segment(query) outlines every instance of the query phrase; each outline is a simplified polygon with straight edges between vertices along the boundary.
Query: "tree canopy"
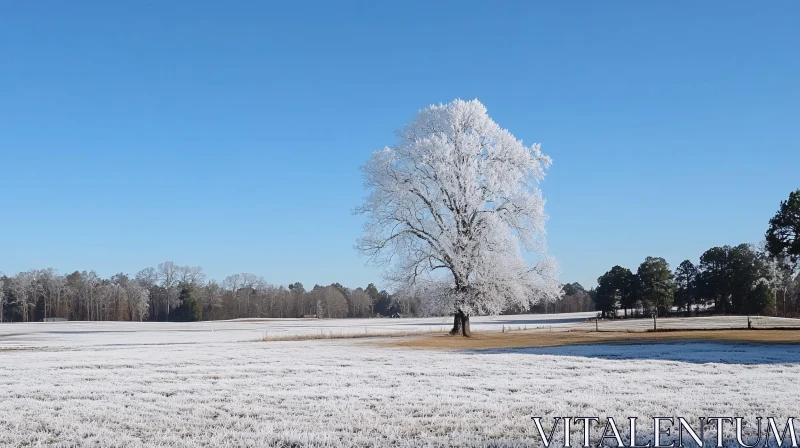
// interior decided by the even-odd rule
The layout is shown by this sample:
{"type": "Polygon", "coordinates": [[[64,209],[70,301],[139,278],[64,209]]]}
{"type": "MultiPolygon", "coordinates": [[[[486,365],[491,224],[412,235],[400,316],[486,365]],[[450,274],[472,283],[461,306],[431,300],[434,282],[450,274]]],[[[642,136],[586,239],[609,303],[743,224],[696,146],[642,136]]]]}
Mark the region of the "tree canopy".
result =
{"type": "Polygon", "coordinates": [[[673,275],[668,264],[664,258],[658,257],[647,257],[644,262],[640,265],[637,271],[639,293],[645,305],[660,312],[667,312],[673,303],[674,294],[673,275]]]}
{"type": "Polygon", "coordinates": [[[800,188],[790,194],[788,200],[781,202],[779,210],[776,214],[770,221],[768,230],[766,234],[766,246],[768,251],[775,257],[784,257],[796,262],[800,259],[800,240],[797,235],[800,235],[800,188]]]}
{"type": "Polygon", "coordinates": [[[600,277],[598,279],[598,287],[595,293],[595,299],[598,304],[598,309],[605,315],[615,312],[616,309],[620,307],[624,309],[626,314],[628,309],[632,308],[635,301],[635,296],[637,280],[633,273],[628,269],[617,265],[600,277]]]}

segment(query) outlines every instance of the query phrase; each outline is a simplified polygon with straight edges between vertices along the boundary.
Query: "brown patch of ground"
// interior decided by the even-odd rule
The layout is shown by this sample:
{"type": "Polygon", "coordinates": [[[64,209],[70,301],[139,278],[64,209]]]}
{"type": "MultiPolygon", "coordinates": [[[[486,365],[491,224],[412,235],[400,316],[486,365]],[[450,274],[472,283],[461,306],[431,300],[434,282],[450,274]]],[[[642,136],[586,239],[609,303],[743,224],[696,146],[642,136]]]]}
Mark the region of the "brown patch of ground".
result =
{"type": "Polygon", "coordinates": [[[800,344],[800,330],[742,330],[697,330],[654,332],[544,332],[540,331],[497,333],[475,333],[469,338],[445,335],[433,335],[381,343],[385,346],[426,349],[466,350],[477,349],[543,347],[581,344],[639,342],[653,343],[680,340],[695,340],[726,341],[781,344],[800,344]]]}

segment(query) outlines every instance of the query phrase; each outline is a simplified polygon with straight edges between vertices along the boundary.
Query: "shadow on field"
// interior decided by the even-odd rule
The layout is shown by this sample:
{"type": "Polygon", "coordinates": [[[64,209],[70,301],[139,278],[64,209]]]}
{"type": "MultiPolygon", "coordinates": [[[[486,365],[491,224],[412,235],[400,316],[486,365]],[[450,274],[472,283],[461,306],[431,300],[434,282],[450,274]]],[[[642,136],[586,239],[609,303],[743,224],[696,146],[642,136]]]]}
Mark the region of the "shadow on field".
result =
{"type": "Polygon", "coordinates": [[[800,345],[783,344],[773,345],[752,343],[720,342],[666,342],[641,344],[631,343],[619,343],[576,345],[532,348],[470,350],[469,353],[484,354],[525,354],[581,357],[608,360],[651,360],[674,361],[701,364],[710,363],[756,365],[763,364],[800,364],[800,345]]]}

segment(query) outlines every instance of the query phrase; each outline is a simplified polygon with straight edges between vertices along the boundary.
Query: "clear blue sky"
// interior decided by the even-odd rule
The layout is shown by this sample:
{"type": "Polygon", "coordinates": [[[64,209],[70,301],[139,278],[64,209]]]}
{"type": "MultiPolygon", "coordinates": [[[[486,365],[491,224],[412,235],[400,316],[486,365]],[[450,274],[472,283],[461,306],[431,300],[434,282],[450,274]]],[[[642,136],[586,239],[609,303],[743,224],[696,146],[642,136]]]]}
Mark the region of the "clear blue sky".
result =
{"type": "Polygon", "coordinates": [[[555,161],[542,187],[547,201],[550,252],[563,264],[562,280],[594,285],[597,277],[617,263],[634,269],[648,255],[664,257],[674,266],[686,257],[695,260],[709,246],[760,241],[780,201],[800,185],[800,2],[497,2],[265,2],[40,2],[0,0],[0,270],[10,273],[51,266],[63,273],[92,268],[102,275],[131,273],[166,260],[199,266],[219,281],[230,273],[252,272],[280,285],[293,282],[362,286],[381,277],[352,248],[363,221],[350,213],[363,196],[359,167],[372,152],[394,142],[394,133],[425,106],[458,98],[482,100],[495,120],[527,143],[540,142],[555,161]]]}

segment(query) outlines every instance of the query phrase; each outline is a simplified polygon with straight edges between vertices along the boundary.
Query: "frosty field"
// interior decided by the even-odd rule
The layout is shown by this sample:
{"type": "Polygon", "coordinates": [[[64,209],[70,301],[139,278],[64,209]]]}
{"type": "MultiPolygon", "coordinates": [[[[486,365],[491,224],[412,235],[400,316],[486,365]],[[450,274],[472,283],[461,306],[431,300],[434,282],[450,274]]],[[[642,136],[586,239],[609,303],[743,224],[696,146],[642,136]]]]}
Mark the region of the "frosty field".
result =
{"type": "MultiPolygon", "coordinates": [[[[448,331],[452,326],[452,318],[440,318],[374,319],[245,319],[188,323],[140,322],[63,322],[0,325],[0,347],[65,347],[102,345],[107,346],[118,346],[140,344],[164,344],[255,341],[270,337],[298,336],[379,335],[402,333],[424,333],[448,331]]],[[[597,313],[584,313],[479,317],[473,319],[472,326],[475,331],[500,331],[502,327],[528,329],[573,326],[580,324],[597,313]]]]}
{"type": "MultiPolygon", "coordinates": [[[[385,347],[378,338],[261,342],[265,332],[362,331],[370,321],[367,331],[404,331],[448,324],[444,319],[327,321],[239,321],[185,324],[147,323],[61,323],[0,325],[0,446],[373,446],[444,445],[541,446],[531,416],[582,415],[613,416],[619,421],[628,416],[774,416],[782,418],[800,416],[797,380],[800,375],[800,346],[702,342],[590,345],[487,351],[441,351],[385,347]]],[[[586,316],[565,315],[535,316],[529,315],[477,320],[474,330],[514,325],[548,327],[581,326],[586,316]]]]}

